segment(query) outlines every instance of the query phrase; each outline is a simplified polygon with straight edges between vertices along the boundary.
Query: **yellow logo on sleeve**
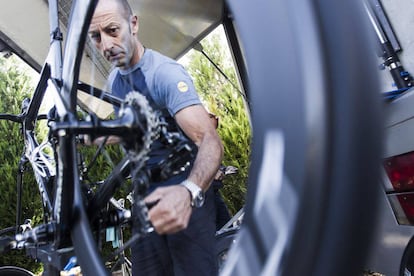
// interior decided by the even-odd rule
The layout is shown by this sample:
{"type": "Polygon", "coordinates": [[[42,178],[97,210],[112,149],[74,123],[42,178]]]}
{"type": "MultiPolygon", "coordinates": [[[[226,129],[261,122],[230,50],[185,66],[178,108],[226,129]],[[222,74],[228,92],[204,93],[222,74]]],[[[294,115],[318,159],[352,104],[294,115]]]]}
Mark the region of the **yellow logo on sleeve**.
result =
{"type": "Polygon", "coordinates": [[[177,87],[180,92],[187,92],[189,88],[187,84],[185,83],[187,82],[181,81],[179,83],[178,81],[177,87]]]}

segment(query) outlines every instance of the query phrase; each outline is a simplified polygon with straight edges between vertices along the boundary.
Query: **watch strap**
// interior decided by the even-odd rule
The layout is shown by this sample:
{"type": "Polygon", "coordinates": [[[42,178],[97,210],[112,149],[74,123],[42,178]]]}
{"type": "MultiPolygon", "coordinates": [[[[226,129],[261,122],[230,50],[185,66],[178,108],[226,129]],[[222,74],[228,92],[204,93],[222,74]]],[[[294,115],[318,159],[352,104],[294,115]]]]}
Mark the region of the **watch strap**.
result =
{"type": "Polygon", "coordinates": [[[201,188],[196,184],[192,181],[187,179],[188,180],[184,180],[180,185],[184,186],[190,193],[191,197],[191,206],[194,207],[199,207],[200,203],[196,202],[200,200],[200,194],[204,199],[204,194],[201,188]]]}

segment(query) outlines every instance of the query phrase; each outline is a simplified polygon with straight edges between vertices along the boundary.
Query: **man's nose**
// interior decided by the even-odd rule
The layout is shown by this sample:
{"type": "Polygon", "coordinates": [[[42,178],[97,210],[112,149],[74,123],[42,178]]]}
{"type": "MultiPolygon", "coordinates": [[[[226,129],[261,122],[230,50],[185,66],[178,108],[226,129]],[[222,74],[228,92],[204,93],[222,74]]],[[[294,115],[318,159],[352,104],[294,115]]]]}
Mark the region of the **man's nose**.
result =
{"type": "Polygon", "coordinates": [[[113,47],[113,43],[111,37],[107,35],[102,35],[101,37],[101,41],[102,49],[104,52],[111,51],[111,50],[113,47]]]}

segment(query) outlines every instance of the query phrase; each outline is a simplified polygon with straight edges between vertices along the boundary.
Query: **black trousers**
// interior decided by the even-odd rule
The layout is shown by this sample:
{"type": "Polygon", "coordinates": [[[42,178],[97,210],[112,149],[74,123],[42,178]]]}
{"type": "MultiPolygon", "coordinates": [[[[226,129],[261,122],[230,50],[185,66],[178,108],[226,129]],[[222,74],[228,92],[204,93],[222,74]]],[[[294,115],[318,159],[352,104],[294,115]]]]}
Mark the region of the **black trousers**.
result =
{"type": "Polygon", "coordinates": [[[215,250],[216,210],[215,205],[214,192],[211,187],[206,193],[206,197],[205,204],[200,208],[194,208],[188,227],[184,230],[172,235],[159,235],[155,232],[143,238],[132,247],[133,276],[153,276],[190,276],[195,275],[200,276],[204,275],[209,276],[213,276],[218,274],[217,261],[215,250]]]}

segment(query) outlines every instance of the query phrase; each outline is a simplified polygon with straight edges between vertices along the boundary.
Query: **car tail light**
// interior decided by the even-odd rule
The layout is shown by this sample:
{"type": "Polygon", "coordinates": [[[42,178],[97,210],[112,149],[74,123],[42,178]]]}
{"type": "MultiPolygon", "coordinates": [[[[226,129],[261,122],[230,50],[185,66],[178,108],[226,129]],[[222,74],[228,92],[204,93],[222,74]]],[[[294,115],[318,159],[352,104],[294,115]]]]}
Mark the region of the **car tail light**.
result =
{"type": "Polygon", "coordinates": [[[384,167],[387,175],[395,192],[414,191],[414,152],[410,152],[408,153],[392,157],[385,159],[384,163],[384,167]]]}
{"type": "Polygon", "coordinates": [[[414,225],[414,152],[410,152],[404,154],[387,158],[384,161],[384,167],[387,177],[384,182],[387,195],[392,207],[397,220],[399,224],[405,224],[414,225]]]}

